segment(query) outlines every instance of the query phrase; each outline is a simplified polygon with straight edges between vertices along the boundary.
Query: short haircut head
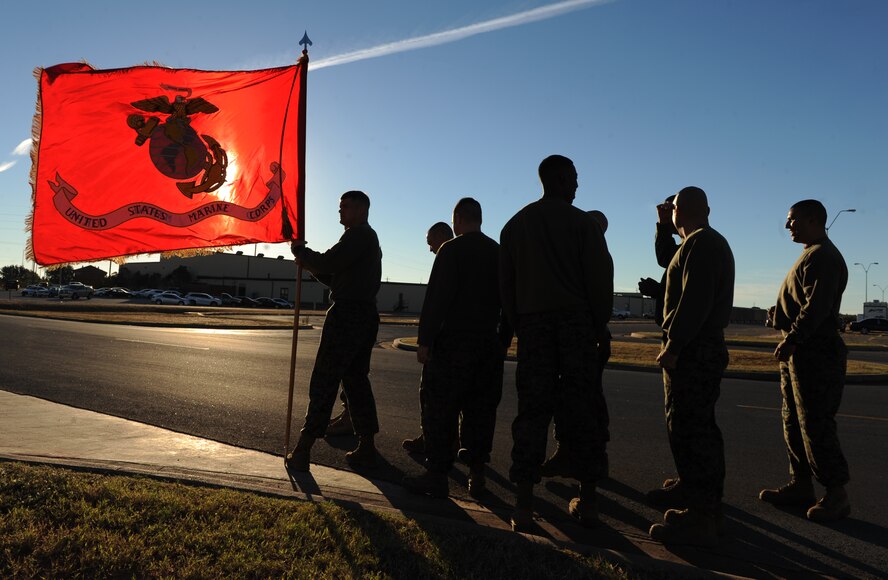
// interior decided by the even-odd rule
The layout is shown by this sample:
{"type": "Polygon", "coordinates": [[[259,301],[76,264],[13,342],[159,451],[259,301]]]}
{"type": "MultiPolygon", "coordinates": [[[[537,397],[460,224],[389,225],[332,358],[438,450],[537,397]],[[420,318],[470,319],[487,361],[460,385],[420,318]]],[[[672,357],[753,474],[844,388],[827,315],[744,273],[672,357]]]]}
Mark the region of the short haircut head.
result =
{"type": "Polygon", "coordinates": [[[791,210],[795,210],[796,217],[805,217],[813,219],[818,225],[825,227],[827,220],[827,211],[820,201],[812,199],[806,199],[798,202],[791,206],[791,210]]]}
{"type": "Polygon", "coordinates": [[[430,227],[428,231],[428,235],[436,238],[440,238],[451,239],[454,237],[453,232],[450,225],[442,221],[434,224],[430,227]]]}
{"type": "Polygon", "coordinates": [[[370,200],[368,196],[362,191],[358,190],[351,190],[342,194],[340,200],[353,200],[361,206],[369,210],[370,204],[370,200]]]}
{"type": "Polygon", "coordinates": [[[680,190],[677,195],[680,200],[685,212],[689,212],[706,216],[709,209],[707,195],[701,188],[694,186],[689,186],[680,190]]]}
{"type": "Polygon", "coordinates": [[[543,160],[540,164],[538,170],[539,178],[544,187],[548,185],[557,184],[563,177],[566,171],[574,167],[572,160],[561,155],[551,155],[543,160]]]}
{"type": "Polygon", "coordinates": [[[464,197],[458,201],[453,211],[456,214],[462,219],[469,223],[478,224],[482,224],[482,209],[480,203],[476,200],[470,197],[464,197]]]}

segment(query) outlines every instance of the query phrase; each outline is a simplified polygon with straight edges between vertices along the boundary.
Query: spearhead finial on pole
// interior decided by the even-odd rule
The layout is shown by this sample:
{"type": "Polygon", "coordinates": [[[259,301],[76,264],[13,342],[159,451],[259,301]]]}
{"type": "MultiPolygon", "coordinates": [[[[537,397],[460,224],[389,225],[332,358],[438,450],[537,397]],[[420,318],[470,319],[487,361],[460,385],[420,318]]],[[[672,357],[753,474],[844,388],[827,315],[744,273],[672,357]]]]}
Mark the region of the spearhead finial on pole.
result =
{"type": "Polygon", "coordinates": [[[300,41],[299,40],[299,45],[303,46],[303,54],[307,54],[308,47],[313,45],[312,41],[309,38],[305,30],[304,35],[300,41]]]}

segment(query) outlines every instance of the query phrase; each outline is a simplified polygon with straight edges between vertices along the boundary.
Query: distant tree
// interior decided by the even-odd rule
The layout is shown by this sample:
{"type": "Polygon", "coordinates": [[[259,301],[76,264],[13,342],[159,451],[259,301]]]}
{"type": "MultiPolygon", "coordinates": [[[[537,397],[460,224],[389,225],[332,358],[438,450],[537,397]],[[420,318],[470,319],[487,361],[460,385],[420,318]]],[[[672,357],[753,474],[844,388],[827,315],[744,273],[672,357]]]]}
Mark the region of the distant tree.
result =
{"type": "Polygon", "coordinates": [[[5,283],[8,282],[17,282],[22,287],[40,282],[40,277],[38,274],[31,270],[18,265],[9,265],[0,268],[0,275],[5,283]]]}
{"type": "Polygon", "coordinates": [[[74,268],[70,266],[65,266],[49,271],[47,275],[49,282],[53,284],[66,284],[72,281],[74,277],[74,268]]]}
{"type": "Polygon", "coordinates": [[[185,290],[190,284],[193,278],[192,274],[186,266],[179,266],[170,273],[165,279],[169,286],[185,290]]]}

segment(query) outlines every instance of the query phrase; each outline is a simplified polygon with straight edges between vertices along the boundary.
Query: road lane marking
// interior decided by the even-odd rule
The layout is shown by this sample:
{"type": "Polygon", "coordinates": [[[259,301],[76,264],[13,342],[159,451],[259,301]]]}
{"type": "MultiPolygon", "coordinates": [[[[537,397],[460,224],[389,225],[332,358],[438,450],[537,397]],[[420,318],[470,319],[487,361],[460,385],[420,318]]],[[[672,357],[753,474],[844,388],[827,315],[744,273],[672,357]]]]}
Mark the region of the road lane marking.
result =
{"type": "MultiPolygon", "coordinates": [[[[880,421],[888,421],[888,417],[882,417],[866,416],[846,414],[839,413],[835,416],[839,417],[880,421]]],[[[778,408],[744,405],[737,405],[737,407],[749,409],[763,410],[776,411],[780,412],[783,409],[778,408]]]]}
{"type": "Polygon", "coordinates": [[[198,350],[209,350],[209,347],[201,347],[184,345],[180,345],[168,343],[156,342],[133,339],[116,338],[117,341],[121,341],[139,343],[156,345],[165,346],[176,348],[184,348],[198,350]]]}

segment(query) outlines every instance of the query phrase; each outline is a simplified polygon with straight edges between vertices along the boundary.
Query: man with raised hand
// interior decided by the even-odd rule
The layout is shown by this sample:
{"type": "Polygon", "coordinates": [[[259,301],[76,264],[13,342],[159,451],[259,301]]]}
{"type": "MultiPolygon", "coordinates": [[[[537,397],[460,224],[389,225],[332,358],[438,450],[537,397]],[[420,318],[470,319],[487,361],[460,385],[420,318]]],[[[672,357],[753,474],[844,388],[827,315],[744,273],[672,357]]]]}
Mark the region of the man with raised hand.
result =
{"type": "Polygon", "coordinates": [[[660,282],[650,278],[641,278],[638,284],[639,292],[654,299],[655,303],[654,312],[654,321],[660,327],[663,321],[663,307],[666,275],[665,271],[678,248],[673,236],[677,233],[672,222],[673,202],[676,195],[669,195],[664,202],[656,206],[658,217],[657,221],[654,247],[658,264],[665,269],[660,282]]]}
{"type": "Polygon", "coordinates": [[[783,401],[783,427],[789,462],[791,481],[780,488],[761,490],[760,499],[775,505],[794,505],[807,507],[807,519],[818,522],[831,522],[849,516],[851,509],[845,486],[850,479],[848,464],[840,448],[835,418],[841,402],[847,363],[847,349],[839,333],[840,322],[839,311],[848,276],[847,266],[840,252],[827,237],[826,226],[827,212],[818,200],[803,200],[790,207],[785,226],[794,242],[804,245],[804,249],[780,287],[776,306],[772,308],[771,324],[784,334],[774,353],[779,363],[783,401]],[[816,504],[812,476],[827,489],[825,495],[816,504]]]}
{"type": "Polygon", "coordinates": [[[708,224],[710,210],[705,192],[697,187],[685,187],[674,199],[673,222],[683,241],[667,267],[663,327],[664,332],[663,347],[656,360],[663,369],[666,423],[669,441],[678,475],[672,486],[649,493],[663,495],[662,504],[667,505],[672,498],[676,509],[666,510],[663,524],[652,524],[649,534],[660,542],[709,546],[717,544],[722,512],[721,503],[725,473],[724,446],[721,432],[716,422],[715,406],[720,394],[720,383],[729,359],[724,337],[724,328],[729,324],[732,307],[735,271],[733,254],[726,239],[708,224]]]}

